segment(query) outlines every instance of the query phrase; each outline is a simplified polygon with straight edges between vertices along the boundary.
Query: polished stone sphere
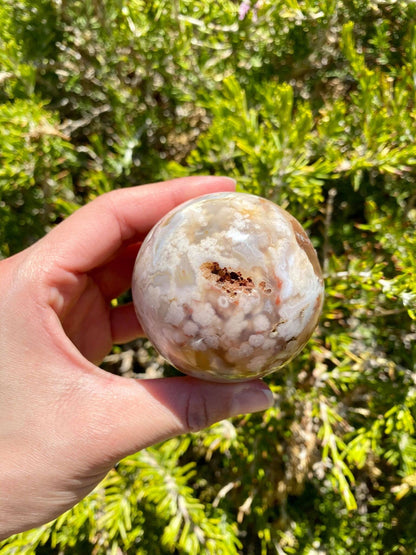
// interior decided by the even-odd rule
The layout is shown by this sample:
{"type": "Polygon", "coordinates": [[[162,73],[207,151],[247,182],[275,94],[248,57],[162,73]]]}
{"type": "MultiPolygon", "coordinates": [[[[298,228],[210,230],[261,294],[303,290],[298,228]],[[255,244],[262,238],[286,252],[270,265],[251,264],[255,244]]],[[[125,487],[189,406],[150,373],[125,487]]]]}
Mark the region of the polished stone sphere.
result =
{"type": "Polygon", "coordinates": [[[310,337],[319,319],[324,293],[323,278],[316,253],[306,233],[295,218],[272,202],[253,195],[242,193],[214,193],[191,200],[177,207],[160,220],[150,232],[141,246],[133,272],[132,292],[137,315],[146,335],[161,355],[181,372],[203,379],[223,382],[248,380],[264,376],[284,366],[298,354],[310,337]]]}

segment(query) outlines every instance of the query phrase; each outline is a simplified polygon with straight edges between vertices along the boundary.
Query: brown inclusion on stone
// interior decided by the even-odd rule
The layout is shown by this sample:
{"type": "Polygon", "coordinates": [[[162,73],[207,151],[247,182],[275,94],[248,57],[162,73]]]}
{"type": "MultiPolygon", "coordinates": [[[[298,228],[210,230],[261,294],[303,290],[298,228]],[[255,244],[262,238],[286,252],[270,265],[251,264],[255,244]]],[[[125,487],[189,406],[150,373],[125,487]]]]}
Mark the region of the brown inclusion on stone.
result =
{"type": "Polygon", "coordinates": [[[200,268],[202,273],[205,278],[221,287],[225,291],[232,296],[236,296],[239,291],[243,291],[246,293],[250,292],[254,287],[253,280],[249,277],[244,277],[241,272],[229,269],[227,267],[221,268],[217,262],[207,262],[202,264],[200,268]]]}

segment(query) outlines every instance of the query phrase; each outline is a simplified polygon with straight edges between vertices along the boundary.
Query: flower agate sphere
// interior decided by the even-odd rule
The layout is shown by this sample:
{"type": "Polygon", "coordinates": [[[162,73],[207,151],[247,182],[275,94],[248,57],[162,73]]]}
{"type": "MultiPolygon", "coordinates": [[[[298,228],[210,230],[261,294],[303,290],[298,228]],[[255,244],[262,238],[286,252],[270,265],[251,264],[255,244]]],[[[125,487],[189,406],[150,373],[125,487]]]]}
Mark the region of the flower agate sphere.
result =
{"type": "Polygon", "coordinates": [[[214,193],[186,202],[169,213],[155,226],[146,238],[139,252],[133,274],[132,292],[137,315],[147,336],[162,356],[182,372],[200,378],[216,381],[243,381],[263,376],[285,365],[301,350],[310,337],[318,321],[323,299],[323,281],[317,256],[306,234],[295,218],[269,200],[243,193],[214,193]]]}

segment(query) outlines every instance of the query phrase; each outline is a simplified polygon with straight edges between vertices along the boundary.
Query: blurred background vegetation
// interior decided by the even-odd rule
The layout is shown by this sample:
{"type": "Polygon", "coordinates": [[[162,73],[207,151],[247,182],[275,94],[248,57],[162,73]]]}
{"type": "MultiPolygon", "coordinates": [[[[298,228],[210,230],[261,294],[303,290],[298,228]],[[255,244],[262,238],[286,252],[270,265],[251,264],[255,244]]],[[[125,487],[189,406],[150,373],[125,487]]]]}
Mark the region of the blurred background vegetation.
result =
{"type": "MultiPolygon", "coordinates": [[[[110,189],[192,174],[221,174],[236,177],[240,189],[269,197],[293,213],[307,229],[318,252],[326,277],[326,300],[321,323],[309,345],[286,370],[266,378],[275,395],[275,407],[265,413],[223,421],[202,432],[172,440],[123,460],[85,501],[50,524],[0,543],[0,554],[251,554],[416,554],[416,63],[416,4],[408,0],[221,0],[0,0],[0,256],[5,257],[28,246],[82,204],[110,189]]],[[[143,378],[173,373],[144,341],[116,348],[103,363],[107,370],[143,378]]]]}

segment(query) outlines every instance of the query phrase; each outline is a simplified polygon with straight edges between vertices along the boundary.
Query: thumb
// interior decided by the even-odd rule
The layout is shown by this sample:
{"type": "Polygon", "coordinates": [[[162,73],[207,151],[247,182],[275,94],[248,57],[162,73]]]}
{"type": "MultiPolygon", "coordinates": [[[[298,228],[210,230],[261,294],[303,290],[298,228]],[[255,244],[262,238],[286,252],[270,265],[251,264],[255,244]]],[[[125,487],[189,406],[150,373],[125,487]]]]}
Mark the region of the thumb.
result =
{"type": "Polygon", "coordinates": [[[112,385],[105,385],[105,391],[100,400],[101,424],[100,428],[103,432],[100,449],[94,448],[97,455],[103,449],[108,462],[113,463],[126,456],[165,439],[184,433],[198,431],[220,420],[246,413],[267,410],[273,403],[273,395],[269,388],[260,380],[230,384],[207,382],[189,377],[168,378],[151,380],[134,380],[111,376],[112,385]]]}

